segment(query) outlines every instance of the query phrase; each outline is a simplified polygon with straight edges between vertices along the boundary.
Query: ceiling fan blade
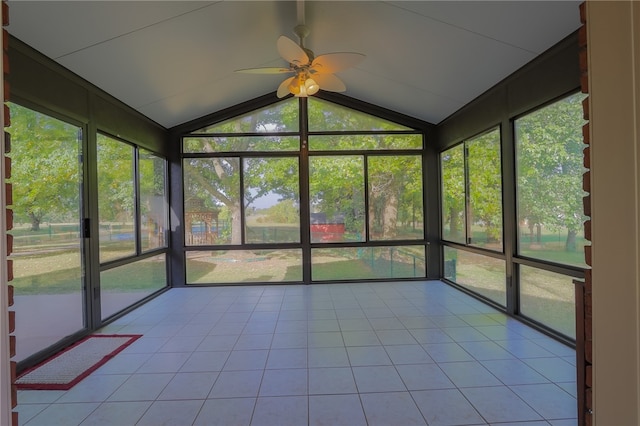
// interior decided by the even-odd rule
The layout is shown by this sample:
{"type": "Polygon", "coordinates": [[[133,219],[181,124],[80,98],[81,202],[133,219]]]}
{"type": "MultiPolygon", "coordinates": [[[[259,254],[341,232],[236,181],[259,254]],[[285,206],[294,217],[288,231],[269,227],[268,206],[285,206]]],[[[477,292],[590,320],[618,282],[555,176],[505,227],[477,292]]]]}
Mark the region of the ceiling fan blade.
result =
{"type": "Polygon", "coordinates": [[[282,98],[289,94],[290,93],[289,88],[290,83],[291,83],[296,76],[294,76],[284,80],[279,86],[277,90],[277,96],[278,98],[282,98]]]}
{"type": "Polygon", "coordinates": [[[294,65],[304,65],[309,62],[309,58],[305,51],[297,44],[292,40],[285,36],[280,36],[277,41],[277,48],[279,53],[285,60],[294,65]]]}
{"type": "Polygon", "coordinates": [[[342,92],[346,91],[346,87],[344,83],[336,76],[332,74],[315,74],[311,77],[317,82],[321,89],[328,91],[335,92],[342,92]]]}
{"type": "Polygon", "coordinates": [[[236,70],[234,71],[240,73],[257,74],[276,74],[292,72],[294,71],[288,68],[274,67],[264,67],[262,68],[253,68],[236,70]]]}
{"type": "Polygon", "coordinates": [[[331,74],[357,65],[366,57],[363,54],[351,52],[339,52],[337,53],[332,53],[320,55],[314,59],[310,68],[318,74],[331,74]]]}

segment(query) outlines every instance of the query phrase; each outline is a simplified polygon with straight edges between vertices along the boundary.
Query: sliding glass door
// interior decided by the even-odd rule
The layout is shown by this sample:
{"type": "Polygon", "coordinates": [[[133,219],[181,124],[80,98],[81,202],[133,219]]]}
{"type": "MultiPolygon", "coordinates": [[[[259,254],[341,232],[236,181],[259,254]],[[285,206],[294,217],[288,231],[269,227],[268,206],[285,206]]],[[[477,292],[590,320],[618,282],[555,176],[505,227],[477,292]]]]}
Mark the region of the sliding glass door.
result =
{"type": "Polygon", "coordinates": [[[20,361],[47,348],[85,328],[85,277],[83,264],[82,205],[82,128],[12,103],[11,108],[11,143],[12,175],[10,181],[13,186],[13,228],[9,232],[13,241],[13,252],[11,256],[14,267],[14,277],[13,281],[16,317],[16,360],[20,361]]]}
{"type": "Polygon", "coordinates": [[[11,175],[8,181],[13,187],[13,200],[7,200],[13,211],[13,225],[9,231],[12,244],[13,279],[16,320],[16,360],[28,366],[70,344],[124,310],[167,286],[167,237],[168,211],[166,191],[167,159],[138,146],[99,133],[95,141],[84,133],[80,126],[16,104],[11,104],[11,175]],[[86,153],[95,142],[96,166],[86,166],[91,162],[86,153]],[[97,171],[97,181],[90,186],[85,176],[97,171]]]}

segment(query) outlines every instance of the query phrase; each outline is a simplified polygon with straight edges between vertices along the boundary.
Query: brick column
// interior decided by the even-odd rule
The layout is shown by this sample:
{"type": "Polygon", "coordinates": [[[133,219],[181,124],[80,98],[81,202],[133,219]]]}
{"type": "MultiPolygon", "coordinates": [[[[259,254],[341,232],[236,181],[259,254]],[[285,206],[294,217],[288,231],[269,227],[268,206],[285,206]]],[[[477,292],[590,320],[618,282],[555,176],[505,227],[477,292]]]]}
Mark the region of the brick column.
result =
{"type": "MultiPolygon", "coordinates": [[[[9,283],[13,278],[13,261],[6,258],[12,253],[13,245],[13,236],[6,233],[13,228],[13,213],[10,207],[13,203],[12,184],[4,181],[11,178],[11,159],[7,155],[10,151],[10,135],[3,130],[2,138],[2,174],[0,178],[4,187],[2,198],[2,209],[5,209],[5,217],[4,228],[0,234],[5,241],[3,245],[2,262],[6,262],[6,276],[3,272],[2,285],[7,287],[1,289],[6,295],[6,306],[2,306],[2,311],[8,310],[8,352],[9,366],[10,394],[8,404],[11,408],[10,421],[12,426],[18,426],[18,413],[12,410],[17,406],[17,389],[15,384],[16,374],[16,362],[10,359],[15,356],[16,351],[15,324],[15,313],[12,308],[14,303],[14,288],[9,283]]],[[[10,113],[8,104],[10,93],[10,88],[8,80],[9,66],[8,51],[9,35],[4,27],[9,26],[9,8],[7,2],[3,0],[1,5],[2,9],[2,62],[3,84],[2,88],[3,106],[3,127],[7,128],[10,124],[10,113]]],[[[8,421],[5,417],[0,421],[8,421]]]]}
{"type": "MultiPolygon", "coordinates": [[[[586,269],[584,282],[576,280],[576,335],[578,420],[580,426],[591,426],[593,420],[592,411],[593,407],[592,394],[592,278],[591,269],[586,269]]],[[[583,140],[586,145],[583,152],[584,156],[584,166],[587,170],[583,177],[583,190],[588,193],[583,200],[583,210],[588,219],[584,224],[584,237],[591,242],[591,179],[590,126],[588,122],[583,127],[583,140]]],[[[588,95],[589,90],[588,77],[587,30],[586,2],[580,5],[580,17],[582,25],[579,30],[579,47],[581,91],[588,95]]],[[[592,266],[591,245],[587,245],[585,249],[585,261],[589,268],[592,266]]],[[[583,115],[585,120],[589,121],[589,96],[583,100],[583,115]]]]}

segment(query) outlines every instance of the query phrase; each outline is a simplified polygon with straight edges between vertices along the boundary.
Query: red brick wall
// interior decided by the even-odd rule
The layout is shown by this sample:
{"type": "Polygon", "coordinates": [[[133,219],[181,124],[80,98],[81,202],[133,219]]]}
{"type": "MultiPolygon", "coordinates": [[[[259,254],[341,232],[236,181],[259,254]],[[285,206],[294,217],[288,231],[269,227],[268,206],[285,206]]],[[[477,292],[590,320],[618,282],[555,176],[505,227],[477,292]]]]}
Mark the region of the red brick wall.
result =
{"type": "MultiPolygon", "coordinates": [[[[577,342],[578,394],[578,417],[579,425],[591,425],[593,420],[592,411],[592,293],[592,275],[590,269],[585,272],[584,283],[578,283],[582,288],[577,291],[576,308],[578,325],[576,338],[577,342]]],[[[583,207],[584,213],[588,218],[584,225],[584,235],[587,240],[591,241],[591,178],[590,167],[591,163],[590,154],[590,126],[588,122],[583,127],[583,140],[586,145],[584,152],[584,167],[588,169],[583,178],[583,188],[587,193],[583,200],[583,207]]],[[[589,91],[587,43],[587,29],[586,2],[580,5],[580,17],[582,25],[579,31],[579,36],[581,84],[581,91],[587,95],[589,91]]],[[[585,246],[585,261],[590,268],[592,266],[591,246],[585,246]]],[[[589,120],[589,96],[583,102],[583,114],[585,120],[589,120]]]]}
{"type": "MultiPolygon", "coordinates": [[[[7,77],[9,72],[8,47],[9,34],[3,27],[2,32],[3,49],[2,50],[3,72],[4,70],[3,81],[4,96],[3,103],[4,127],[10,126],[10,113],[8,103],[10,95],[10,87],[7,77]]],[[[9,354],[9,358],[14,358],[16,351],[15,326],[15,312],[11,309],[13,305],[13,286],[8,284],[9,325],[10,341],[9,354]]],[[[5,145],[3,148],[3,159],[5,167],[5,179],[11,178],[11,159],[5,155],[10,152],[10,138],[5,132],[5,145]]],[[[16,374],[16,362],[11,360],[11,408],[17,407],[17,389],[15,384],[16,374]]],[[[5,27],[9,25],[9,8],[7,2],[2,0],[2,26],[5,27]]],[[[5,184],[6,205],[9,206],[13,204],[13,194],[11,184],[5,184]]],[[[6,215],[6,231],[11,230],[13,226],[13,211],[7,206],[6,215]]],[[[7,256],[11,254],[13,247],[13,235],[6,235],[7,256]]],[[[13,264],[12,260],[7,260],[7,277],[10,282],[13,278],[13,264]]],[[[12,410],[12,426],[18,426],[18,413],[12,410]]]]}

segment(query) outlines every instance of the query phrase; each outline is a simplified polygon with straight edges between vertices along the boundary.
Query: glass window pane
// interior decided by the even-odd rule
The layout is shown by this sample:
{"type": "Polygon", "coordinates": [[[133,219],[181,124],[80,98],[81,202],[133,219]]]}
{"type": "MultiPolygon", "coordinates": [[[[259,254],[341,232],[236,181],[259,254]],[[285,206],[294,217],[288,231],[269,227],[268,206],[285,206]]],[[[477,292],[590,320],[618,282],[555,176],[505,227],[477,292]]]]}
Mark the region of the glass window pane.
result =
{"type": "Polygon", "coordinates": [[[290,98],[285,100],[251,112],[247,114],[205,127],[191,133],[251,133],[296,132],[299,128],[299,121],[298,114],[299,104],[297,98],[290,98]]]}
{"type": "Polygon", "coordinates": [[[520,310],[522,314],[570,337],[575,338],[575,288],[572,277],[522,265],[519,267],[520,287],[520,310]]]}
{"type": "Polygon", "coordinates": [[[465,244],[465,226],[466,222],[465,217],[465,182],[464,159],[464,147],[462,144],[441,153],[442,208],[442,231],[443,239],[465,244]]]}
{"type": "Polygon", "coordinates": [[[134,147],[104,135],[98,133],[97,143],[98,191],[100,258],[100,262],[112,260],[136,254],[135,229],[134,156],[134,147]]]}
{"type": "Polygon", "coordinates": [[[422,149],[422,134],[398,134],[394,135],[376,134],[368,134],[366,135],[309,135],[309,149],[313,151],[367,150],[409,149],[422,149]]]}
{"type": "Polygon", "coordinates": [[[503,306],[506,306],[506,265],[504,260],[498,259],[444,246],[444,277],[503,306]]]}
{"type": "Polygon", "coordinates": [[[241,212],[240,179],[240,163],[239,158],[233,157],[223,158],[193,159],[185,159],[183,167],[184,173],[185,222],[185,245],[241,244],[241,212]]]}
{"type": "Polygon", "coordinates": [[[11,125],[8,130],[11,135],[11,178],[7,181],[12,184],[14,227],[8,232],[13,238],[13,248],[10,258],[13,264],[14,309],[18,314],[16,318],[16,352],[15,361],[20,361],[54,344],[60,340],[84,328],[84,279],[82,259],[82,248],[83,240],[80,233],[82,175],[79,160],[82,137],[80,128],[15,104],[11,104],[11,125]]]}
{"type": "Polygon", "coordinates": [[[101,317],[104,319],[126,308],[167,285],[166,266],[166,255],[163,254],[104,271],[100,275],[101,307],[101,317]]]}
{"type": "Polygon", "coordinates": [[[377,240],[422,239],[424,235],[423,228],[422,156],[368,156],[369,231],[370,239],[377,240]]]}
{"type": "Polygon", "coordinates": [[[297,282],[302,281],[302,251],[298,249],[282,249],[278,250],[227,250],[195,251],[187,252],[186,259],[187,284],[229,283],[250,282],[297,282]]]}
{"type": "Polygon", "coordinates": [[[388,278],[410,278],[426,276],[425,261],[425,246],[393,246],[389,247],[325,248],[312,250],[312,281],[388,278]]]}
{"type": "Polygon", "coordinates": [[[583,235],[583,198],[586,194],[582,191],[582,175],[586,170],[583,166],[583,147],[582,127],[585,122],[583,118],[582,102],[584,95],[579,93],[536,111],[515,121],[516,147],[518,219],[519,227],[518,243],[519,254],[529,257],[559,263],[585,267],[583,246],[587,243],[583,235]]]}
{"type": "Polygon", "coordinates": [[[384,119],[358,111],[314,97],[308,97],[309,131],[373,131],[377,130],[388,131],[395,131],[414,130],[412,129],[384,119]]]}
{"type": "Polygon", "coordinates": [[[300,140],[299,136],[248,136],[244,137],[187,137],[183,139],[183,151],[186,153],[203,153],[226,152],[272,151],[298,151],[300,146],[300,140]]]}
{"type": "Polygon", "coordinates": [[[469,200],[469,215],[468,219],[471,227],[470,244],[502,252],[502,183],[500,145],[500,133],[498,128],[492,131],[467,142],[468,156],[469,200]]]}
{"type": "Polygon", "coordinates": [[[245,243],[277,243],[300,242],[299,182],[298,157],[287,157],[285,158],[248,158],[244,160],[245,243]]]}
{"type": "Polygon", "coordinates": [[[141,240],[142,250],[146,251],[167,246],[166,236],[168,219],[167,211],[166,183],[166,160],[142,149],[139,152],[139,174],[140,196],[141,220],[141,240]]]}
{"type": "Polygon", "coordinates": [[[364,168],[364,156],[319,156],[309,158],[309,173],[311,225],[311,242],[319,242],[364,241],[365,237],[364,168]]]}

